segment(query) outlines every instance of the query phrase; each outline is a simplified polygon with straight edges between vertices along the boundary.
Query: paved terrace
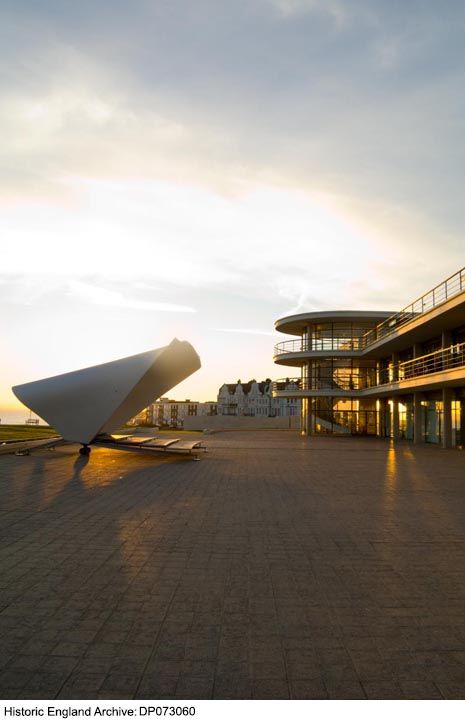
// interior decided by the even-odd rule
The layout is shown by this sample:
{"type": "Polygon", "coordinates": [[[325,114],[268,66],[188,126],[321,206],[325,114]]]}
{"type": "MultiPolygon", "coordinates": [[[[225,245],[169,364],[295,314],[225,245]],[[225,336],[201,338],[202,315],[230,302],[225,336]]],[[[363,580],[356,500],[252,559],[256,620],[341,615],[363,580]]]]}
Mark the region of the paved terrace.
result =
{"type": "Polygon", "coordinates": [[[180,698],[465,698],[465,454],[371,439],[305,439],[290,431],[226,433],[205,437],[211,452],[198,464],[188,459],[154,458],[100,449],[87,458],[78,456],[74,445],[25,457],[0,457],[1,554],[0,559],[0,694],[7,698],[180,698]]]}

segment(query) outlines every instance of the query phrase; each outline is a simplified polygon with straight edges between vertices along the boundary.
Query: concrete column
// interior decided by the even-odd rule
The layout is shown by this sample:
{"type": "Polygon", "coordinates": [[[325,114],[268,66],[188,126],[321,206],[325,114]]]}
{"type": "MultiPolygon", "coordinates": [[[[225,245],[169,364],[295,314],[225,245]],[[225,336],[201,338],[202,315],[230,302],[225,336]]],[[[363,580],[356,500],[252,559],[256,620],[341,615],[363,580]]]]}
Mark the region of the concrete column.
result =
{"type": "MultiPolygon", "coordinates": [[[[450,347],[452,343],[452,333],[448,330],[443,330],[441,336],[441,344],[443,350],[450,347]]],[[[442,368],[444,369],[448,367],[450,358],[450,354],[446,351],[442,356],[442,368]]]]}
{"type": "Polygon", "coordinates": [[[393,373],[393,379],[392,379],[394,382],[398,380],[398,370],[399,354],[397,353],[392,353],[392,357],[393,373]]]}
{"type": "Polygon", "coordinates": [[[452,335],[450,331],[448,330],[443,330],[441,336],[442,334],[442,348],[448,348],[452,343],[452,335]]]}
{"type": "Polygon", "coordinates": [[[314,421],[312,411],[312,404],[313,398],[308,398],[307,415],[307,435],[309,436],[313,435],[313,425],[314,421]]]}
{"type": "Polygon", "coordinates": [[[423,416],[421,403],[422,397],[421,393],[417,392],[413,394],[414,427],[414,437],[413,439],[416,444],[424,442],[422,425],[423,421],[423,416]]]}
{"type": "Polygon", "coordinates": [[[378,434],[377,432],[378,437],[386,437],[386,400],[382,397],[379,401],[378,424],[378,430],[377,428],[378,434]]]}
{"type": "Polygon", "coordinates": [[[400,440],[399,419],[399,401],[397,398],[393,398],[392,413],[392,436],[394,440],[400,440]]]}
{"type": "MultiPolygon", "coordinates": [[[[310,435],[311,423],[310,408],[311,402],[311,398],[306,398],[305,418],[304,422],[305,430],[305,435],[310,435]]],[[[306,372],[306,391],[311,389],[311,382],[312,361],[308,360],[306,363],[305,374],[306,372]]]]}
{"type": "Polygon", "coordinates": [[[312,429],[311,406],[311,398],[302,399],[302,407],[301,430],[301,435],[309,436],[312,435],[312,429]]]}
{"type": "Polygon", "coordinates": [[[306,349],[307,351],[311,349],[311,325],[307,325],[307,344],[306,349]]]}
{"type": "Polygon", "coordinates": [[[452,417],[451,406],[453,394],[450,388],[443,388],[442,392],[443,412],[442,446],[444,448],[452,448],[452,417]]]}
{"type": "Polygon", "coordinates": [[[389,437],[392,429],[390,407],[387,399],[385,398],[383,401],[384,408],[383,409],[383,413],[384,435],[385,437],[389,437]]]}
{"type": "Polygon", "coordinates": [[[306,435],[306,400],[308,399],[302,398],[301,401],[300,423],[300,434],[302,435],[306,435]]]}

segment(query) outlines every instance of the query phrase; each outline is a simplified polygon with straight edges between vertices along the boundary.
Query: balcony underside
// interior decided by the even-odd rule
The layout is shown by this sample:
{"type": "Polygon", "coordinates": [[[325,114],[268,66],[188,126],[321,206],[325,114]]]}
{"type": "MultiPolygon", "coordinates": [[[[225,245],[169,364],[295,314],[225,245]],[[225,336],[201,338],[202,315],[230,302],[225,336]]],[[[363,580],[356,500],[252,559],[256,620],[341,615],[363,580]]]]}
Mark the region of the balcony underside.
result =
{"type": "Polygon", "coordinates": [[[338,359],[346,358],[349,359],[362,357],[362,352],[360,351],[349,350],[345,351],[337,350],[314,351],[304,350],[306,351],[296,352],[284,353],[273,356],[273,360],[276,364],[295,367],[302,367],[310,360],[331,358],[338,359]]]}
{"type": "Polygon", "coordinates": [[[363,391],[350,390],[350,391],[341,390],[337,388],[320,390],[308,390],[292,389],[272,392],[273,397],[280,398],[292,398],[327,397],[350,398],[358,398],[364,396],[363,391]]]}
{"type": "Polygon", "coordinates": [[[425,313],[418,316],[385,337],[370,344],[363,352],[363,358],[378,358],[385,354],[399,351],[410,345],[423,342],[436,335],[440,335],[443,329],[458,327],[462,325],[465,314],[465,291],[447,300],[425,313]]]}

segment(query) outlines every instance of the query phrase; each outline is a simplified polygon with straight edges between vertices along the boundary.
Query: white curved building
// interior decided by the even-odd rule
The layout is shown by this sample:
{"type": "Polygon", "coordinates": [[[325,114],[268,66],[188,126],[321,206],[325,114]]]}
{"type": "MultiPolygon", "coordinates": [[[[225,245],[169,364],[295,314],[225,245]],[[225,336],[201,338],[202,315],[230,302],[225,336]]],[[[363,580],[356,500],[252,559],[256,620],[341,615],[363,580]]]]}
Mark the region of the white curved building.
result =
{"type": "Polygon", "coordinates": [[[376,433],[376,400],[360,398],[359,390],[376,384],[376,360],[362,358],[361,346],[363,335],[392,314],[387,312],[353,311],[324,311],[299,314],[279,319],[275,324],[276,330],[300,338],[278,343],[274,350],[274,361],[280,365],[299,366],[301,370],[300,378],[293,378],[297,390],[293,391],[285,388],[283,384],[289,385],[289,378],[278,380],[273,387],[274,396],[287,397],[291,394],[298,395],[302,400],[302,429],[306,434],[323,433],[376,433]]]}
{"type": "Polygon", "coordinates": [[[300,376],[294,379],[296,390],[286,388],[289,378],[277,380],[272,386],[275,397],[299,397],[302,401],[302,431],[306,434],[337,433],[387,436],[441,444],[445,447],[465,445],[465,267],[397,313],[370,311],[328,311],[304,313],[279,319],[275,324],[276,329],[295,338],[276,344],[273,359],[278,365],[300,367],[300,376]]]}

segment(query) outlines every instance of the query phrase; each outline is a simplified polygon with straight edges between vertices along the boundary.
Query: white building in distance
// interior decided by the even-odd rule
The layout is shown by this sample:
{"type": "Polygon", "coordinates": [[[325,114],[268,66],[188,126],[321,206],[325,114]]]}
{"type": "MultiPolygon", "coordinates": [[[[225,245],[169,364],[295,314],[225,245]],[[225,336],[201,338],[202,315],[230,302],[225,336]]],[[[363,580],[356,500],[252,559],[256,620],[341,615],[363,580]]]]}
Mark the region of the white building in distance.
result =
{"type": "Polygon", "coordinates": [[[131,421],[137,425],[141,424],[154,425],[161,427],[182,428],[186,417],[205,416],[217,415],[217,405],[215,401],[204,402],[193,401],[189,399],[182,401],[177,401],[166,397],[162,397],[153,403],[131,421]]]}
{"type": "MultiPolygon", "coordinates": [[[[186,418],[201,416],[205,418],[218,415],[227,416],[257,417],[268,418],[300,416],[301,410],[301,402],[299,398],[273,398],[272,393],[272,382],[270,378],[260,382],[253,379],[248,382],[226,383],[221,386],[218,393],[217,401],[200,402],[188,399],[179,401],[163,397],[151,404],[130,422],[134,425],[155,425],[161,427],[182,428],[186,418]]],[[[298,388],[293,380],[288,380],[282,383],[282,388],[291,391],[298,388]]]]}
{"type": "MultiPolygon", "coordinates": [[[[300,415],[301,402],[299,398],[273,398],[272,393],[272,382],[270,378],[259,382],[254,379],[244,383],[239,380],[235,383],[224,383],[219,390],[217,402],[217,414],[232,416],[259,416],[263,417],[296,416],[300,415]]],[[[285,388],[293,389],[293,382],[289,381],[285,388]]]]}

